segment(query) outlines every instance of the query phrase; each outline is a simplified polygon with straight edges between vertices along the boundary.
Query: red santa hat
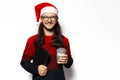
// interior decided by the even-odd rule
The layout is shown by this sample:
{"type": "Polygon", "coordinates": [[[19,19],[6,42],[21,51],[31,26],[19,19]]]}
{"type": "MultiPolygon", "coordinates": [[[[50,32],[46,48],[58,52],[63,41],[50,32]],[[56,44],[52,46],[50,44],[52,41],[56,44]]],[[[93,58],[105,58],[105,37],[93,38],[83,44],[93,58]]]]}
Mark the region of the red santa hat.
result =
{"type": "Polygon", "coordinates": [[[58,15],[58,11],[56,7],[53,5],[49,3],[45,2],[43,3],[41,3],[35,6],[36,19],[38,23],[39,21],[39,20],[42,14],[46,12],[52,12],[56,14],[57,15],[58,15]]]}

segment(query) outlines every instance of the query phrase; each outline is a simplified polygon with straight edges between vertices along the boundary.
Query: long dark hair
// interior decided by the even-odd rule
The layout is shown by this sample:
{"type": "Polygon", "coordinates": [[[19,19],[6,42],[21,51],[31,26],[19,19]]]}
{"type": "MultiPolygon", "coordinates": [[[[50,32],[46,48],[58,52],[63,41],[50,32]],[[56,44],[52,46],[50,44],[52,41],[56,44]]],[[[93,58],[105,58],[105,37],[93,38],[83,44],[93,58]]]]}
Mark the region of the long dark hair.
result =
{"type": "MultiPolygon", "coordinates": [[[[57,22],[53,29],[54,30],[54,34],[51,42],[52,44],[52,46],[57,47],[55,48],[62,47],[63,46],[63,42],[61,29],[60,24],[57,22]]],[[[41,45],[44,44],[44,36],[45,36],[43,28],[44,27],[43,23],[40,23],[38,31],[38,34],[36,38],[36,42],[41,45]]]]}

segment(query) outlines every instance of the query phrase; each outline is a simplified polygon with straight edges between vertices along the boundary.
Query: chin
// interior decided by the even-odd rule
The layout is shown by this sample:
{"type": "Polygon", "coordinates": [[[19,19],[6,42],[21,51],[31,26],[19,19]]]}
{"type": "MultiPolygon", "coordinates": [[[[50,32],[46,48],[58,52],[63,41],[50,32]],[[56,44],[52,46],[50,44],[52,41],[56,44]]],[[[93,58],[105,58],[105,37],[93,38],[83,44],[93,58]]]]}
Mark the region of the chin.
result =
{"type": "Polygon", "coordinates": [[[49,27],[51,26],[45,28],[49,29],[52,29],[54,27],[49,27]]]}
{"type": "Polygon", "coordinates": [[[46,28],[51,29],[55,26],[53,25],[46,25],[46,28]]]}
{"type": "Polygon", "coordinates": [[[49,31],[53,31],[54,27],[52,26],[48,26],[44,27],[44,28],[49,31]]]}

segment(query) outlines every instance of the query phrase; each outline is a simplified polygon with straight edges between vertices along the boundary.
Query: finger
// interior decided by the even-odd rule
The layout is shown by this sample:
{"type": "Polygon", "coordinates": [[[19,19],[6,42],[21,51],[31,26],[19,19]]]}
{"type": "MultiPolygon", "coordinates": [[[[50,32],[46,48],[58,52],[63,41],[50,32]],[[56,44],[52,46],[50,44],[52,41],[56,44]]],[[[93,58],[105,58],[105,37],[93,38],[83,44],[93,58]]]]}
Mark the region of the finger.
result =
{"type": "Polygon", "coordinates": [[[61,59],[58,61],[63,63],[67,61],[67,59],[61,59]]]}
{"type": "Polygon", "coordinates": [[[69,59],[66,57],[62,57],[61,56],[60,61],[69,59]]]}
{"type": "Polygon", "coordinates": [[[65,54],[63,55],[61,55],[67,57],[69,55],[65,54]]]}
{"type": "Polygon", "coordinates": [[[47,69],[47,67],[43,65],[42,67],[43,69],[47,69]]]}
{"type": "Polygon", "coordinates": [[[68,62],[58,62],[58,64],[66,64],[68,62]]]}
{"type": "Polygon", "coordinates": [[[47,72],[43,72],[41,75],[41,76],[45,76],[47,72]]]}
{"type": "Polygon", "coordinates": [[[67,63],[67,59],[60,59],[58,63],[60,64],[64,64],[67,63]]]}
{"type": "Polygon", "coordinates": [[[61,60],[67,60],[67,57],[61,57],[61,60]]]}

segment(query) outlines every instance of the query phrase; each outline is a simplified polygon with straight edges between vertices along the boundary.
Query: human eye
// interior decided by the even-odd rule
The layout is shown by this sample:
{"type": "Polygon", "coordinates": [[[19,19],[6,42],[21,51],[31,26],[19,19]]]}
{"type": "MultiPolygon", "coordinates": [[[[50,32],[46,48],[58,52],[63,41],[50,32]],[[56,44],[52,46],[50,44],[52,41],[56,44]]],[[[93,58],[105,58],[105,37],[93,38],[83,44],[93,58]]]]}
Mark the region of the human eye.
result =
{"type": "Polygon", "coordinates": [[[43,20],[48,20],[49,17],[47,16],[41,16],[41,18],[45,19],[43,20]]]}
{"type": "Polygon", "coordinates": [[[49,17],[52,19],[56,19],[58,17],[54,16],[49,17]]]}

